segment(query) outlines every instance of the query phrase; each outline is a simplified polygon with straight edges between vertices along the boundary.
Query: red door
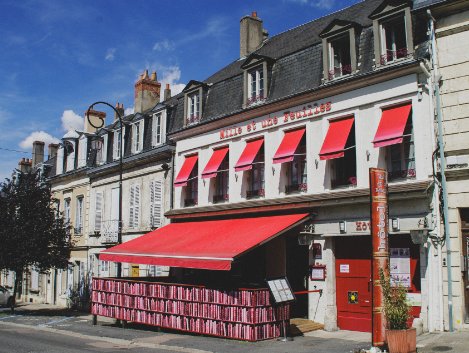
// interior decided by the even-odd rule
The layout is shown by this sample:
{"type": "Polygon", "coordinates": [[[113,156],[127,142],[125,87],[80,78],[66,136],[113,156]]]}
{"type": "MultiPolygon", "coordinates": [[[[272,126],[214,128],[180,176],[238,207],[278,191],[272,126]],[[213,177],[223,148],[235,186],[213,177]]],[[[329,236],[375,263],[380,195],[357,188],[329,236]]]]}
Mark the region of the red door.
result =
{"type": "Polygon", "coordinates": [[[369,237],[355,237],[351,238],[341,238],[336,241],[336,297],[338,317],[338,327],[343,330],[347,330],[367,332],[371,332],[372,327],[371,318],[372,309],[371,286],[371,245],[369,237]]]}

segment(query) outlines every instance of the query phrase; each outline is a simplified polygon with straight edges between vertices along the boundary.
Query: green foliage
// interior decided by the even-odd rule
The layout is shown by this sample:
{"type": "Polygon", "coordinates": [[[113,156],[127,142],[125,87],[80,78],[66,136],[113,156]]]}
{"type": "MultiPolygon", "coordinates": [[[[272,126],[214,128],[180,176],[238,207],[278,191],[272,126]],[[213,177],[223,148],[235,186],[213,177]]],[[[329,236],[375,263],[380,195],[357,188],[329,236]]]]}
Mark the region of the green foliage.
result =
{"type": "Polygon", "coordinates": [[[407,321],[410,316],[410,310],[411,308],[407,301],[406,288],[400,285],[395,286],[391,286],[389,276],[385,275],[382,269],[380,269],[380,283],[382,287],[384,300],[384,311],[388,329],[399,330],[407,329],[407,321]]]}
{"type": "Polygon", "coordinates": [[[0,270],[11,270],[16,272],[18,279],[27,268],[35,267],[41,270],[47,270],[51,268],[67,268],[71,245],[69,228],[64,222],[63,218],[58,216],[55,201],[52,197],[49,186],[41,182],[38,173],[32,173],[20,173],[14,181],[7,179],[0,186],[0,242],[1,246],[0,257],[0,270]]]}

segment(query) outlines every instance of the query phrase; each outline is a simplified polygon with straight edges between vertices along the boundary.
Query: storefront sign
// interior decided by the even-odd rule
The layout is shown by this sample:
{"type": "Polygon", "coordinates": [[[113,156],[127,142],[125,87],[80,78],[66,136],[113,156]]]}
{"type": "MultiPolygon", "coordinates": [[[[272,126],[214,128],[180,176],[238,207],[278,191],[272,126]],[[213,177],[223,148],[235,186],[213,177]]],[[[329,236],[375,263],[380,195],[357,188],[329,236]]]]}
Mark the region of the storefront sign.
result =
{"type": "Polygon", "coordinates": [[[219,135],[220,140],[231,138],[258,130],[270,128],[279,125],[287,124],[287,123],[323,114],[330,111],[332,108],[332,103],[330,102],[320,104],[316,103],[312,105],[306,105],[301,109],[294,111],[285,111],[281,116],[274,115],[262,120],[254,120],[244,125],[232,127],[228,129],[220,130],[219,135]]]}
{"type": "Polygon", "coordinates": [[[386,170],[375,168],[370,168],[369,172],[370,180],[370,209],[372,248],[372,269],[373,289],[372,296],[373,300],[372,323],[372,345],[380,347],[384,345],[385,341],[385,320],[383,312],[383,297],[382,288],[380,284],[380,270],[384,271],[384,273],[388,273],[389,263],[388,240],[388,211],[387,188],[387,174],[386,170]]]}
{"type": "Polygon", "coordinates": [[[350,271],[350,269],[349,264],[340,264],[340,265],[339,269],[340,273],[349,273],[350,271]]]}

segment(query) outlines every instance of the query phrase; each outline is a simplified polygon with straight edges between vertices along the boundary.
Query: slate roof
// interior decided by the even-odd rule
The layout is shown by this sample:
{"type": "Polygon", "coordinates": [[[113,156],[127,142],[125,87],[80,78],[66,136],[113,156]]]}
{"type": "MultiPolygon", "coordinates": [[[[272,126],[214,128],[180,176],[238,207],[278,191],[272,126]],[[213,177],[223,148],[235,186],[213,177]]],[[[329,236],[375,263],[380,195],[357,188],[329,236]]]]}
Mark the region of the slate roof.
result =
{"type": "MultiPolygon", "coordinates": [[[[319,34],[334,20],[352,21],[360,26],[357,61],[360,74],[371,72],[373,68],[374,50],[372,21],[369,16],[384,0],[366,0],[349,7],[283,32],[268,39],[253,53],[273,58],[275,62],[273,66],[266,103],[309,90],[321,87],[323,77],[322,42],[319,34]]],[[[241,67],[247,58],[241,58],[229,64],[203,81],[209,85],[208,94],[203,97],[203,103],[201,122],[219,119],[243,111],[243,71],[241,67]]],[[[168,133],[172,133],[184,129],[184,94],[172,98],[172,108],[168,133]]],[[[414,43],[417,47],[416,58],[426,55],[424,39],[414,36],[414,43]]],[[[422,6],[443,0],[415,0],[422,6]]]]}

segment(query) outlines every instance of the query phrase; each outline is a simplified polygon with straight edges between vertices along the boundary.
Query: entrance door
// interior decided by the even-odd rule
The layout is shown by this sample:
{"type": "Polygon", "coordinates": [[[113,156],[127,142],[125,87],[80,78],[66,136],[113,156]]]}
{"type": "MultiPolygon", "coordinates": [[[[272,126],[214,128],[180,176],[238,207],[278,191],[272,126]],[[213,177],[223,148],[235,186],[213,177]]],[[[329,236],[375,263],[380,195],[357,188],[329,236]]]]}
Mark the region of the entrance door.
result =
{"type": "MultiPolygon", "coordinates": [[[[286,264],[287,270],[287,277],[292,288],[293,292],[305,292],[307,289],[309,274],[309,246],[299,245],[298,242],[297,237],[286,237],[287,253],[287,260],[286,264]]],[[[292,306],[292,317],[301,318],[308,318],[308,294],[298,294],[295,301],[292,306]]]]}
{"type": "Polygon", "coordinates": [[[366,237],[341,238],[336,240],[336,295],[338,318],[338,325],[340,329],[367,332],[371,332],[372,326],[371,320],[372,306],[371,291],[372,293],[371,270],[371,247],[370,236],[366,237]]]}

